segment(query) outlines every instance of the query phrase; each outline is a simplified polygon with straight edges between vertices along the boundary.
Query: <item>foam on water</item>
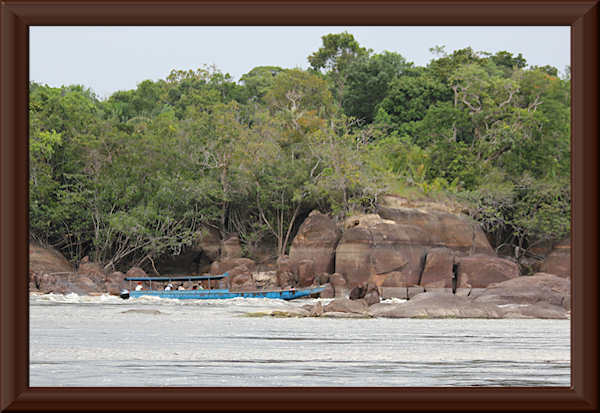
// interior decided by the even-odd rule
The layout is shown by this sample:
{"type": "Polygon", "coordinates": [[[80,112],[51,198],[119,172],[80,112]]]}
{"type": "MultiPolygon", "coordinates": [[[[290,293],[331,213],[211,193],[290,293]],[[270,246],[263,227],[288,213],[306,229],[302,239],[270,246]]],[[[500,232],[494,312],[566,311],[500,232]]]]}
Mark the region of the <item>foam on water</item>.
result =
{"type": "Polygon", "coordinates": [[[52,293],[46,294],[34,293],[30,293],[30,305],[34,306],[48,304],[106,304],[135,305],[172,306],[226,306],[230,308],[240,307],[241,308],[267,308],[271,309],[292,308],[296,308],[308,304],[315,304],[320,301],[324,306],[333,300],[332,299],[310,298],[288,301],[280,299],[262,298],[247,298],[237,297],[229,299],[178,299],[164,298],[153,296],[142,296],[138,298],[132,298],[125,300],[117,296],[106,294],[90,296],[71,293],[65,295],[52,293]]]}

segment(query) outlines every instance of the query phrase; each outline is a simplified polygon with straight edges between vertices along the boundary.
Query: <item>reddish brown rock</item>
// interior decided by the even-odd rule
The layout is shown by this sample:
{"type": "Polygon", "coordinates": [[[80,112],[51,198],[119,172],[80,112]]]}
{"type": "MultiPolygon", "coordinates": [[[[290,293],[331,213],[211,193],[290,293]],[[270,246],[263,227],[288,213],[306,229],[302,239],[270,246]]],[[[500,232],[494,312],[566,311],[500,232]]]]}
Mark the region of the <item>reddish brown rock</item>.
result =
{"type": "Polygon", "coordinates": [[[553,250],[546,257],[540,267],[541,272],[553,274],[565,278],[570,278],[571,273],[570,268],[571,247],[570,238],[568,238],[554,246],[553,250]]]}
{"type": "Polygon", "coordinates": [[[242,251],[239,239],[235,234],[223,241],[221,251],[221,255],[220,260],[223,261],[239,258],[242,256],[242,251]]]}
{"type": "Polygon", "coordinates": [[[492,318],[494,319],[503,317],[504,311],[496,305],[492,304],[477,302],[468,297],[461,297],[450,294],[444,295],[436,295],[429,293],[424,293],[416,296],[411,300],[401,304],[376,304],[369,308],[369,313],[373,316],[387,318],[492,318]]]}
{"type": "Polygon", "coordinates": [[[363,314],[367,312],[368,306],[365,300],[351,300],[347,298],[336,298],[325,306],[323,307],[324,313],[331,312],[354,313],[363,314]]]}
{"type": "Polygon", "coordinates": [[[34,281],[39,291],[44,293],[48,293],[52,292],[56,288],[57,280],[57,276],[48,274],[49,273],[45,273],[40,275],[36,274],[34,276],[34,281]]]}
{"type": "Polygon", "coordinates": [[[260,272],[256,272],[252,273],[252,277],[258,289],[274,289],[278,287],[278,279],[276,271],[262,271],[260,272]]]}
{"type": "Polygon", "coordinates": [[[65,274],[74,272],[73,266],[69,262],[59,251],[51,247],[43,247],[35,243],[29,243],[29,269],[32,273],[41,275],[46,274],[65,274]]]}
{"type": "MultiPolygon", "coordinates": [[[[71,282],[71,285],[67,289],[78,294],[86,294],[90,292],[95,292],[101,289],[99,285],[93,280],[88,276],[77,274],[79,275],[75,276],[71,282]]],[[[104,283],[102,283],[102,287],[104,287],[104,283]]]]}
{"type": "Polygon", "coordinates": [[[292,287],[293,286],[297,286],[298,282],[298,279],[296,274],[289,272],[281,271],[277,271],[276,274],[278,282],[279,287],[284,288],[292,287]]]}
{"type": "Polygon", "coordinates": [[[246,258],[236,258],[234,259],[229,259],[222,261],[216,261],[212,263],[210,271],[211,274],[216,275],[222,274],[231,270],[236,267],[244,265],[250,272],[255,271],[256,265],[253,260],[246,258]]]}
{"type": "Polygon", "coordinates": [[[319,298],[334,298],[335,295],[333,286],[330,284],[326,284],[324,290],[320,292],[319,298]]]}
{"type": "Polygon", "coordinates": [[[316,274],[314,278],[314,283],[317,285],[323,285],[329,283],[330,281],[331,274],[327,273],[319,273],[321,274],[316,274]]]}
{"type": "Polygon", "coordinates": [[[106,278],[105,288],[107,293],[111,294],[116,295],[120,293],[121,289],[126,288],[126,282],[124,281],[125,275],[121,272],[114,272],[109,275],[106,278]]]}
{"type": "Polygon", "coordinates": [[[231,282],[231,290],[234,291],[255,290],[256,286],[252,278],[251,274],[247,273],[241,273],[230,276],[231,282]]]}
{"type": "Polygon", "coordinates": [[[349,289],[346,281],[343,275],[339,273],[335,273],[330,276],[330,282],[334,289],[334,297],[346,297],[349,293],[349,289]]]}
{"type": "Polygon", "coordinates": [[[504,312],[505,310],[504,318],[525,318],[548,319],[567,319],[569,318],[567,310],[561,306],[554,305],[544,302],[539,302],[534,304],[513,306],[511,305],[503,307],[504,312]]]}
{"type": "Polygon", "coordinates": [[[292,261],[300,261],[308,259],[313,260],[313,271],[317,273],[322,272],[332,273],[334,269],[334,261],[336,246],[340,238],[340,232],[333,220],[326,215],[314,210],[309,215],[302,224],[292,242],[290,249],[290,257],[292,261]]]}
{"type": "Polygon", "coordinates": [[[312,285],[314,280],[315,275],[314,268],[314,261],[309,259],[305,259],[298,262],[297,265],[298,281],[300,286],[304,287],[312,285]]]}
{"type": "Polygon", "coordinates": [[[278,257],[276,262],[277,270],[283,272],[294,272],[295,270],[293,263],[289,256],[285,255],[283,255],[278,257]]]}
{"type": "Polygon", "coordinates": [[[470,254],[480,253],[485,254],[493,254],[494,252],[479,224],[466,216],[435,209],[430,207],[414,208],[401,207],[393,204],[390,197],[384,197],[378,211],[379,215],[384,219],[391,220],[401,225],[412,225],[429,235],[429,246],[435,246],[444,247],[470,254]]]}
{"type": "Polygon", "coordinates": [[[538,273],[532,276],[523,276],[502,282],[489,285],[485,290],[477,293],[474,297],[477,302],[482,302],[498,304],[534,304],[542,302],[557,306],[561,306],[566,309],[570,309],[570,281],[561,277],[552,274],[538,273]]]}
{"type": "Polygon", "coordinates": [[[493,283],[496,283],[519,277],[519,269],[518,264],[512,261],[497,257],[477,254],[477,255],[456,258],[458,265],[458,271],[457,287],[462,288],[484,288],[493,283]]]}
{"type": "Polygon", "coordinates": [[[77,270],[77,274],[86,276],[93,280],[98,281],[105,281],[106,277],[103,269],[101,265],[97,263],[89,261],[88,257],[86,255],[81,261],[79,265],[77,270]]]}
{"type": "Polygon", "coordinates": [[[454,253],[449,248],[433,248],[427,252],[424,269],[421,277],[420,284],[425,288],[451,288],[452,284],[454,257],[454,253]]]}
{"type": "Polygon", "coordinates": [[[402,272],[405,279],[418,281],[420,273],[421,261],[429,243],[429,235],[418,228],[410,225],[400,225],[392,221],[382,219],[377,215],[372,214],[349,218],[344,225],[346,229],[338,245],[336,252],[336,271],[344,274],[350,287],[365,283],[373,274],[383,274],[395,272],[402,272]]]}
{"type": "Polygon", "coordinates": [[[126,277],[148,277],[148,276],[144,270],[138,267],[133,267],[129,269],[126,274],[126,277]]]}
{"type": "Polygon", "coordinates": [[[381,299],[380,294],[379,288],[376,285],[372,284],[368,284],[366,293],[364,297],[364,299],[368,306],[370,306],[374,304],[379,303],[381,299]]]}
{"type": "Polygon", "coordinates": [[[251,276],[251,270],[245,265],[239,265],[227,271],[228,275],[229,273],[229,277],[232,281],[236,276],[243,274],[246,275],[251,276]]]}
{"type": "Polygon", "coordinates": [[[381,286],[384,287],[408,287],[417,286],[419,279],[419,275],[418,271],[410,270],[408,271],[395,271],[385,274],[385,278],[381,286]]]}

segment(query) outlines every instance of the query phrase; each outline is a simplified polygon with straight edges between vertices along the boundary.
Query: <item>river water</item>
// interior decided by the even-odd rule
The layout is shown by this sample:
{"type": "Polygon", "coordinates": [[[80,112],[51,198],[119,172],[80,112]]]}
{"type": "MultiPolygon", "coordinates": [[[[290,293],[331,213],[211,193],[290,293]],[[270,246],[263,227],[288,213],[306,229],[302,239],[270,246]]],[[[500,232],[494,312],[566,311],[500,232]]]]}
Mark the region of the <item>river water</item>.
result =
{"type": "MultiPolygon", "coordinates": [[[[244,314],[266,310],[291,308],[318,301],[313,299],[291,301],[259,299],[205,300],[168,300],[148,297],[126,300],[111,296],[43,295],[31,294],[30,299],[30,386],[358,386],[407,386],[412,387],[449,386],[570,386],[570,321],[529,319],[508,320],[462,319],[349,319],[249,317],[244,314]]],[[[324,305],[331,300],[319,299],[324,305]]]]}

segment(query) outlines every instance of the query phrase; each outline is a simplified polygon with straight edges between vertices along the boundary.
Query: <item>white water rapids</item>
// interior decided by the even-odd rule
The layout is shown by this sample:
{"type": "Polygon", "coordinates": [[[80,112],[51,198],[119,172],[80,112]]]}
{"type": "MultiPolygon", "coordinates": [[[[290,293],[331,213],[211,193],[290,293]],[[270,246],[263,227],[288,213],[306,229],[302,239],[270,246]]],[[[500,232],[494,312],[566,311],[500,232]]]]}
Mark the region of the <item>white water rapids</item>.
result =
{"type": "MultiPolygon", "coordinates": [[[[570,321],[529,319],[355,319],[244,317],[246,313],[298,307],[318,300],[306,299],[288,302],[268,299],[194,300],[172,300],[149,297],[127,300],[112,296],[43,295],[30,294],[30,386],[394,386],[570,386],[570,321]]],[[[324,305],[331,300],[319,299],[324,305]]]]}

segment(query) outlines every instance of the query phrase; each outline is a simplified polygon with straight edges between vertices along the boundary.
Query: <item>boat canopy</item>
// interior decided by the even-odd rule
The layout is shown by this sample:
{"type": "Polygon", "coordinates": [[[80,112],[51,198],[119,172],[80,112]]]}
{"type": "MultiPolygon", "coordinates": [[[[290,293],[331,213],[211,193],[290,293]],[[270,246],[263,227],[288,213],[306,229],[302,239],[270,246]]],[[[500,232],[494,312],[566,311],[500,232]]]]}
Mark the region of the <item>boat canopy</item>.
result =
{"type": "Polygon", "coordinates": [[[216,280],[224,278],[230,276],[226,271],[224,274],[218,275],[189,276],[181,276],[159,277],[126,277],[124,281],[165,281],[163,282],[170,281],[183,281],[206,280],[216,280]]]}

